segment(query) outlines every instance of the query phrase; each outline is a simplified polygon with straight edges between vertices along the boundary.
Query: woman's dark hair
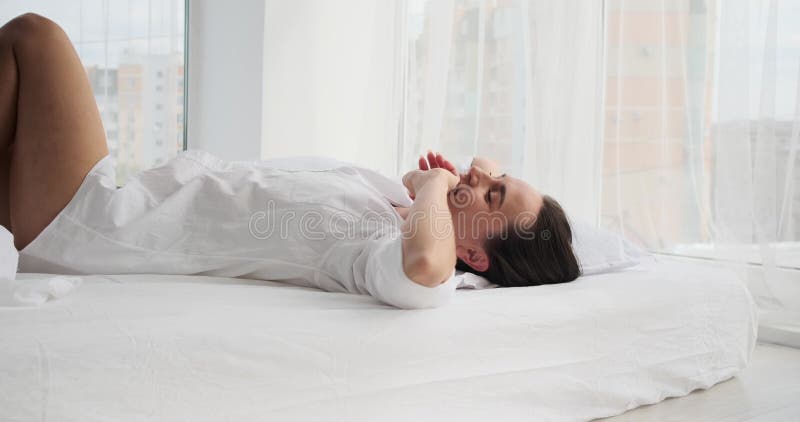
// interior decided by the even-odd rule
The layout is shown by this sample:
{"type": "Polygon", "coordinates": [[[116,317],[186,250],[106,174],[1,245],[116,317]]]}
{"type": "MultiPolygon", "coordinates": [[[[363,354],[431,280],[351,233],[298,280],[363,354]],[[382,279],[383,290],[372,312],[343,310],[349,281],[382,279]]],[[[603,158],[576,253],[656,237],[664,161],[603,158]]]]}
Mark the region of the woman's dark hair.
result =
{"type": "Polygon", "coordinates": [[[562,283],[575,280],[581,273],[578,260],[572,248],[572,231],[568,220],[559,203],[549,195],[543,195],[543,204],[532,226],[522,228],[522,230],[506,229],[505,236],[495,236],[487,240],[484,246],[489,258],[489,268],[483,272],[477,271],[459,259],[457,263],[457,269],[481,275],[493,283],[503,287],[512,287],[562,283]]]}

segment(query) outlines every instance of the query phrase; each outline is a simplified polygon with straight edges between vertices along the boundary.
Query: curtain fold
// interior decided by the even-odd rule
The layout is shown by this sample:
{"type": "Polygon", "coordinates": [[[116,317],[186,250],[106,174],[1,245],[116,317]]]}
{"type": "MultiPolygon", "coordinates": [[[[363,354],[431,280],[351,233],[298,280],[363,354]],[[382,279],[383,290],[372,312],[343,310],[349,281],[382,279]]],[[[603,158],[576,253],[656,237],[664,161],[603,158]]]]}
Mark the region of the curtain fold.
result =
{"type": "Polygon", "coordinates": [[[703,258],[738,270],[758,302],[766,325],[792,326],[800,334],[800,221],[797,147],[800,56],[800,0],[708,0],[645,2],[609,0],[606,8],[608,38],[605,155],[602,222],[656,252],[703,258]]]}
{"type": "Polygon", "coordinates": [[[526,180],[542,191],[557,198],[577,218],[596,223],[599,212],[599,196],[594,175],[599,175],[601,143],[600,132],[603,22],[602,3],[582,1],[478,0],[435,1],[411,0],[408,40],[410,46],[407,115],[403,133],[404,167],[413,166],[419,153],[430,147],[460,161],[476,155],[494,158],[508,172],[526,180]]]}

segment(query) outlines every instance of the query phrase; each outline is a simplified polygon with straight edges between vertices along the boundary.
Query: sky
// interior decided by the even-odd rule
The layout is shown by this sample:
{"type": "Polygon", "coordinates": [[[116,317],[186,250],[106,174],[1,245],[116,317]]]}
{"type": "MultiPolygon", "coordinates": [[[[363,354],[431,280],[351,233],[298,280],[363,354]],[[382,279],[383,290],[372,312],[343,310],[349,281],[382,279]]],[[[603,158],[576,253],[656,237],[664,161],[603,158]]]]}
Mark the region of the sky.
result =
{"type": "Polygon", "coordinates": [[[115,67],[121,61],[125,48],[131,53],[144,54],[165,54],[171,51],[183,51],[184,7],[184,0],[0,0],[0,24],[20,14],[27,12],[34,12],[46,16],[61,25],[76,47],[85,65],[94,65],[115,67]]]}

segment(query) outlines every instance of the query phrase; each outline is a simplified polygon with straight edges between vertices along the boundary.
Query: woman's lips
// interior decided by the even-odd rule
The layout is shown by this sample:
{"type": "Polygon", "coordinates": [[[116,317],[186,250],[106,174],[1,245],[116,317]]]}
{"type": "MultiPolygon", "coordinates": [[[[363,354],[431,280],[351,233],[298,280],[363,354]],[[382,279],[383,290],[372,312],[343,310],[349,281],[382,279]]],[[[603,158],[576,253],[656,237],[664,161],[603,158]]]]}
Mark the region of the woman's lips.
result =
{"type": "Polygon", "coordinates": [[[459,184],[448,192],[448,193],[452,195],[456,195],[460,190],[465,189],[465,185],[464,187],[462,183],[459,183],[459,184]]]}

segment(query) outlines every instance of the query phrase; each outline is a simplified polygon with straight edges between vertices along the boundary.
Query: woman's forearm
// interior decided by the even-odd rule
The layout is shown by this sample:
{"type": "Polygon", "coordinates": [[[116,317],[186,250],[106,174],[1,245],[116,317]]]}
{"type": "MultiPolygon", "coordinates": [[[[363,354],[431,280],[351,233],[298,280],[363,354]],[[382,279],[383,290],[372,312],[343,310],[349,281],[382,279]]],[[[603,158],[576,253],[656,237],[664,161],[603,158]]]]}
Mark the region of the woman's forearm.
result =
{"type": "Polygon", "coordinates": [[[403,238],[402,242],[403,258],[403,267],[407,276],[416,283],[430,287],[440,284],[449,278],[456,263],[456,257],[453,224],[447,201],[449,186],[445,174],[440,177],[428,178],[422,186],[416,189],[414,202],[403,225],[403,238]]]}

